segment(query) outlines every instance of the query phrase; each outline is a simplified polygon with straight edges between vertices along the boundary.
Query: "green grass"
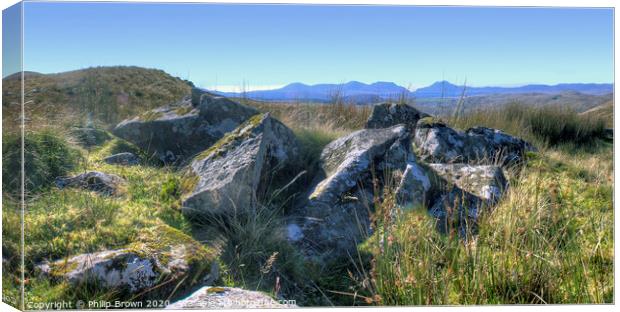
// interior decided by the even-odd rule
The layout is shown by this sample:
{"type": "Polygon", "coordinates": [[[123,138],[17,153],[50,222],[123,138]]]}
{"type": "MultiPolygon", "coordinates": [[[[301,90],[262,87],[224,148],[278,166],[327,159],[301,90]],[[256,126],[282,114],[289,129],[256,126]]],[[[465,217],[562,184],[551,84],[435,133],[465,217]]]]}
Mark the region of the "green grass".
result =
{"type": "MultiPolygon", "coordinates": [[[[59,132],[49,130],[38,132],[25,132],[24,141],[25,193],[31,195],[50,186],[56,177],[64,175],[76,167],[79,160],[79,153],[77,149],[71,147],[63,138],[65,135],[59,132]]],[[[16,195],[21,194],[21,136],[17,134],[13,133],[4,135],[2,140],[3,144],[3,187],[4,191],[16,195]]]]}
{"type": "MultiPolygon", "coordinates": [[[[97,170],[118,175],[126,181],[118,196],[107,197],[93,192],[70,188],[61,190],[54,188],[42,191],[28,199],[26,203],[27,212],[24,219],[26,269],[28,281],[26,288],[27,295],[47,301],[76,298],[96,298],[100,295],[115,297],[107,291],[94,288],[80,294],[81,289],[69,288],[64,283],[51,285],[46,279],[38,277],[35,266],[44,260],[56,260],[82,253],[125,247],[142,239],[144,231],[157,226],[169,226],[183,233],[191,234],[190,224],[182,215],[179,209],[180,203],[178,196],[161,196],[170,193],[163,187],[168,181],[176,179],[177,172],[172,168],[145,165],[131,166],[122,166],[108,165],[102,161],[111,151],[126,146],[115,138],[96,150],[85,151],[85,160],[68,173],[78,173],[87,170],[97,170]]],[[[8,196],[3,196],[4,209],[3,214],[3,248],[7,254],[10,267],[17,268],[19,264],[19,231],[10,231],[13,225],[19,224],[19,207],[17,201],[8,196]]],[[[10,289],[10,285],[3,285],[4,289],[10,289]]],[[[18,281],[15,276],[14,287],[18,281]]],[[[162,231],[159,235],[168,235],[162,231]]]]}

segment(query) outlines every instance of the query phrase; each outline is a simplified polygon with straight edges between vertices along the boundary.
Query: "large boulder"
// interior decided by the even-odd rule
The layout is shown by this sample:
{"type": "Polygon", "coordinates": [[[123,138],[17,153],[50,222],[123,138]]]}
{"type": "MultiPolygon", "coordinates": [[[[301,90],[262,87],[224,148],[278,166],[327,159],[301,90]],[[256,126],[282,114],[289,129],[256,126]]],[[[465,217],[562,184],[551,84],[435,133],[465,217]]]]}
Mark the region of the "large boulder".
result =
{"type": "Polygon", "coordinates": [[[68,282],[73,287],[84,287],[89,284],[106,289],[122,290],[124,295],[142,294],[146,297],[165,298],[180,290],[188,288],[199,283],[211,283],[218,278],[218,268],[215,253],[184,234],[165,225],[159,225],[142,231],[134,243],[123,249],[108,250],[78,255],[39,265],[38,269],[45,275],[55,280],[68,282]],[[183,281],[182,286],[177,282],[183,281]]]}
{"type": "Polygon", "coordinates": [[[419,119],[430,116],[427,114],[419,111],[415,108],[406,104],[386,103],[373,105],[373,110],[366,123],[365,128],[386,128],[401,124],[405,125],[411,129],[415,127],[419,119]]]}
{"type": "Polygon", "coordinates": [[[182,212],[187,216],[206,215],[230,215],[236,212],[249,212],[257,206],[259,197],[268,185],[275,185],[277,181],[273,181],[271,177],[278,177],[283,179],[295,173],[288,169],[299,163],[300,146],[292,131],[280,122],[266,114],[254,116],[209,148],[194,158],[189,167],[189,176],[185,178],[196,180],[190,193],[184,196],[182,212]]]}
{"type": "Polygon", "coordinates": [[[190,95],[179,102],[152,110],[134,118],[123,121],[116,126],[113,132],[118,136],[136,145],[166,163],[175,163],[188,158],[204,150],[252,116],[259,114],[256,109],[240,104],[223,97],[204,92],[199,98],[199,102],[193,102],[190,95]]]}
{"type": "Polygon", "coordinates": [[[117,194],[120,186],[125,181],[120,177],[113,174],[109,174],[97,171],[90,171],[71,177],[60,177],[56,178],[55,183],[58,188],[75,187],[84,189],[106,195],[112,195],[117,194]]]}
{"type": "Polygon", "coordinates": [[[415,157],[410,151],[409,132],[404,125],[381,129],[367,129],[358,131],[334,141],[326,146],[321,155],[319,182],[312,190],[307,201],[300,210],[298,219],[287,226],[288,239],[301,245],[309,257],[320,261],[329,260],[355,250],[356,246],[370,234],[370,215],[374,209],[373,205],[374,187],[383,187],[386,183],[384,176],[399,171],[405,171],[408,164],[415,161],[415,157]]]}
{"type": "MultiPolygon", "coordinates": [[[[400,125],[384,129],[368,129],[357,131],[332,142],[325,147],[320,158],[321,173],[319,177],[323,179],[314,188],[309,198],[312,202],[331,204],[338,200],[341,195],[355,187],[359,183],[369,178],[373,165],[378,165],[386,169],[390,167],[395,168],[403,168],[407,160],[409,150],[407,145],[409,132],[404,126],[400,125]]],[[[377,166],[376,169],[381,169],[377,166]]]]}
{"type": "Polygon", "coordinates": [[[186,298],[173,303],[167,306],[166,309],[184,310],[187,309],[202,309],[206,310],[217,309],[247,309],[245,308],[256,309],[287,308],[296,307],[296,305],[285,302],[280,303],[262,292],[245,290],[240,288],[222,287],[214,287],[206,286],[201,288],[186,298]]]}
{"type": "Polygon", "coordinates": [[[524,158],[525,152],[534,150],[533,146],[523,140],[507,134],[499,130],[482,127],[471,128],[464,132],[455,130],[431,117],[419,120],[414,135],[414,144],[420,157],[425,161],[436,163],[456,163],[509,165],[521,162],[524,158]]]}

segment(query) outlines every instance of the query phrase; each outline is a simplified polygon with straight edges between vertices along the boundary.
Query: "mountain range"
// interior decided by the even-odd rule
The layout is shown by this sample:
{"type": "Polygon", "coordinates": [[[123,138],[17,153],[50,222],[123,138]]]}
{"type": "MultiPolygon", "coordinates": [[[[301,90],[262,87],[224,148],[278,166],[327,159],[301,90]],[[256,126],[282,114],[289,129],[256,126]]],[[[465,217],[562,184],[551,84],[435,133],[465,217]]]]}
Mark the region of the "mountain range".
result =
{"type": "Polygon", "coordinates": [[[388,99],[395,99],[404,95],[409,97],[422,98],[458,98],[465,91],[465,96],[482,96],[498,94],[531,94],[535,93],[546,94],[555,94],[565,92],[575,92],[592,95],[603,95],[613,92],[613,84],[601,83],[566,83],[553,85],[531,84],[515,87],[473,87],[453,84],[447,81],[438,81],[426,87],[419,88],[414,91],[409,90],[392,82],[377,82],[370,84],[355,81],[351,81],[343,84],[323,84],[309,85],[297,82],[289,84],[281,88],[269,90],[249,91],[244,93],[230,92],[214,92],[231,97],[237,97],[244,96],[258,100],[291,101],[298,100],[323,102],[332,100],[336,95],[357,103],[370,103],[388,99]]]}

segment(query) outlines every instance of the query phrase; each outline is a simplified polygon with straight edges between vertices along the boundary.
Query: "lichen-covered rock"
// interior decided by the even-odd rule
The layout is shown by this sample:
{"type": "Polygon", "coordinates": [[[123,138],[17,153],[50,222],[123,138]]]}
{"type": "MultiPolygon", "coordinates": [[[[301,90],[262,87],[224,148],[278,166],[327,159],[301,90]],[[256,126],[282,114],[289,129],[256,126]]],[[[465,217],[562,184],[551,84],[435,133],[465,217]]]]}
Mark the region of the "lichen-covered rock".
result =
{"type": "Polygon", "coordinates": [[[474,127],[464,131],[471,148],[467,151],[469,159],[488,159],[494,163],[504,165],[520,163],[525,159],[525,153],[529,151],[536,151],[535,147],[529,143],[517,137],[512,136],[500,130],[484,127],[474,127]]]}
{"type": "Polygon", "coordinates": [[[395,191],[395,195],[397,203],[400,207],[406,210],[417,209],[415,208],[426,207],[431,199],[433,188],[433,176],[426,167],[414,161],[409,161],[407,164],[395,191]]]}
{"type": "Polygon", "coordinates": [[[289,239],[302,245],[308,256],[320,261],[330,259],[354,251],[355,247],[370,234],[370,214],[373,210],[372,176],[382,177],[384,173],[400,170],[405,170],[408,160],[413,156],[410,152],[409,131],[402,125],[384,129],[371,129],[361,130],[339,139],[327,145],[322,152],[320,165],[321,173],[318,177],[319,181],[312,190],[307,201],[300,210],[298,220],[289,224],[287,228],[289,239]]]}
{"type": "Polygon", "coordinates": [[[384,129],[369,129],[357,131],[332,142],[325,147],[320,157],[321,177],[325,178],[315,186],[309,198],[314,202],[320,202],[331,205],[345,193],[370,176],[373,165],[382,164],[382,167],[401,168],[405,166],[408,148],[408,131],[403,125],[384,129]],[[396,157],[391,157],[386,154],[391,150],[396,157]]]}
{"type": "Polygon", "coordinates": [[[367,120],[365,128],[386,128],[402,124],[411,129],[414,128],[419,119],[430,116],[425,113],[419,111],[415,108],[406,104],[386,103],[382,103],[373,106],[372,112],[368,120],[367,120]]]}
{"type": "Polygon", "coordinates": [[[245,309],[286,308],[297,307],[294,304],[280,303],[262,292],[245,290],[240,288],[220,287],[212,287],[206,286],[201,288],[186,298],[173,303],[167,306],[166,309],[184,310],[185,309],[203,309],[207,310],[214,309],[245,309]]]}
{"type": "Polygon", "coordinates": [[[61,275],[70,283],[74,286],[83,283],[91,282],[96,283],[106,288],[126,288],[129,292],[134,293],[145,288],[153,286],[158,275],[151,259],[147,258],[142,258],[136,253],[123,249],[111,250],[74,256],[66,260],[62,259],[50,264],[46,264],[41,266],[42,271],[51,275],[61,275]]]}
{"type": "Polygon", "coordinates": [[[188,288],[198,283],[210,283],[218,278],[218,270],[214,252],[207,249],[186,235],[165,225],[159,225],[142,231],[134,243],[123,249],[110,250],[78,255],[65,259],[39,265],[38,267],[41,272],[55,280],[66,281],[74,287],[82,287],[86,284],[91,284],[108,289],[122,290],[124,295],[136,294],[145,292],[144,297],[170,296],[175,290],[188,288]],[[181,281],[185,282],[181,287],[174,281],[181,281]]]}
{"type": "Polygon", "coordinates": [[[429,164],[430,167],[440,176],[446,179],[450,183],[476,196],[490,204],[496,203],[500,199],[504,192],[508,187],[508,183],[501,168],[497,166],[487,165],[449,164],[429,164]]]}
{"type": "Polygon", "coordinates": [[[104,195],[113,195],[117,193],[120,185],[125,181],[118,176],[113,174],[109,174],[97,171],[89,171],[73,177],[60,177],[56,178],[55,183],[58,188],[72,187],[76,187],[100,193],[104,195]]]}
{"type": "Polygon", "coordinates": [[[256,109],[237,103],[226,98],[208,93],[204,93],[199,97],[200,103],[192,103],[192,97],[188,96],[179,102],[152,110],[134,118],[123,121],[116,126],[113,132],[118,136],[130,142],[167,163],[174,163],[188,158],[204,150],[252,116],[259,113],[256,109]]]}
{"type": "Polygon", "coordinates": [[[135,154],[128,152],[124,152],[116,154],[107,157],[103,159],[104,162],[108,164],[129,165],[135,165],[139,164],[140,160],[135,154]]]}
{"type": "Polygon", "coordinates": [[[299,161],[300,151],[299,143],[291,130],[268,114],[254,116],[205,151],[194,158],[189,167],[190,175],[196,177],[196,182],[190,193],[184,196],[182,211],[188,216],[208,214],[221,215],[231,215],[236,212],[249,212],[257,203],[257,194],[269,184],[271,176],[288,176],[288,169],[299,161]]]}
{"type": "Polygon", "coordinates": [[[287,238],[292,242],[302,247],[305,254],[311,261],[320,262],[328,262],[347,253],[354,253],[356,246],[372,234],[370,216],[373,210],[373,195],[370,189],[358,189],[342,194],[342,198],[330,206],[325,203],[311,201],[306,207],[302,217],[291,221],[287,226],[287,238]]]}
{"type": "Polygon", "coordinates": [[[477,222],[480,215],[498,202],[508,187],[508,183],[500,167],[488,165],[448,164],[429,164],[430,168],[439,176],[445,179],[443,187],[448,191],[436,199],[429,211],[431,216],[437,218],[440,231],[447,232],[452,228],[457,229],[460,236],[466,238],[470,234],[474,234],[477,227],[477,222]]]}
{"type": "Polygon", "coordinates": [[[107,132],[103,130],[90,127],[75,127],[70,129],[70,133],[77,141],[81,145],[85,147],[91,147],[103,144],[103,143],[112,138],[107,132]]]}
{"type": "Polygon", "coordinates": [[[438,163],[455,163],[511,165],[522,162],[525,152],[535,150],[533,146],[523,140],[509,135],[499,130],[482,127],[471,128],[464,132],[454,130],[443,123],[427,117],[418,121],[414,136],[414,144],[420,156],[424,161],[438,163]]]}

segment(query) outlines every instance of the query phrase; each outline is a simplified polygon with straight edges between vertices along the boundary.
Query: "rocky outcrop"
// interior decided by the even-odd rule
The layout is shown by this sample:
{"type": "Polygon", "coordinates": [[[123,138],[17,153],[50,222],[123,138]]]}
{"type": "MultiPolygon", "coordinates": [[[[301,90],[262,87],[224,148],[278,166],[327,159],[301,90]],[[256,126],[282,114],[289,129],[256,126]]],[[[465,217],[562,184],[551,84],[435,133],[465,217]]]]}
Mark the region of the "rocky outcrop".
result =
{"type": "Polygon", "coordinates": [[[54,262],[41,264],[37,267],[44,274],[52,278],[66,281],[74,287],[83,287],[90,284],[107,289],[122,290],[125,295],[143,293],[147,293],[146,297],[152,296],[156,297],[160,295],[166,297],[172,294],[178,286],[174,281],[186,280],[183,289],[197,283],[211,283],[218,278],[218,269],[213,252],[207,249],[189,237],[165,225],[161,225],[143,231],[138,237],[135,242],[126,248],[77,255],[66,259],[61,259],[54,262]]]}
{"type": "MultiPolygon", "coordinates": [[[[399,171],[405,171],[409,164],[415,163],[415,157],[410,151],[409,133],[405,126],[400,125],[384,129],[372,129],[360,130],[327,145],[321,155],[321,168],[322,174],[308,197],[308,201],[301,210],[302,217],[288,225],[287,232],[289,239],[303,246],[304,251],[317,260],[327,260],[354,251],[355,247],[370,234],[370,215],[373,210],[373,184],[373,178],[399,171]]],[[[411,180],[412,186],[417,181],[411,180]]]]}
{"type": "Polygon", "coordinates": [[[386,103],[382,103],[373,106],[372,112],[366,123],[365,128],[386,128],[401,124],[406,126],[411,129],[413,129],[417,123],[419,119],[430,116],[427,114],[419,111],[415,108],[406,104],[386,103]]]}
{"type": "Polygon", "coordinates": [[[75,187],[97,192],[104,195],[113,195],[117,193],[120,185],[125,181],[118,176],[97,171],[89,171],[73,177],[60,177],[56,178],[55,183],[58,188],[75,187]]]}
{"type": "Polygon", "coordinates": [[[139,164],[140,160],[135,154],[128,152],[124,152],[116,154],[107,157],[103,159],[104,162],[108,164],[127,165],[135,165],[139,164]]]}
{"type": "Polygon", "coordinates": [[[116,135],[136,145],[166,163],[175,163],[188,158],[204,150],[252,116],[259,112],[253,108],[237,103],[226,98],[205,92],[198,97],[199,102],[192,101],[193,97],[188,96],[179,102],[152,110],[132,119],[126,120],[118,124],[113,131],[116,135]]]}
{"type": "Polygon", "coordinates": [[[457,131],[430,117],[420,119],[416,127],[414,138],[414,144],[420,157],[425,161],[436,163],[458,163],[481,164],[499,164],[504,166],[521,162],[526,152],[535,149],[530,144],[518,138],[509,135],[499,130],[482,127],[471,128],[464,132],[457,131]]]}
{"type": "Polygon", "coordinates": [[[262,292],[245,290],[240,288],[220,287],[213,287],[205,286],[192,294],[188,297],[168,305],[166,309],[184,310],[185,309],[245,309],[286,308],[297,307],[294,304],[280,303],[262,292]]]}
{"type": "Polygon", "coordinates": [[[270,177],[274,176],[285,177],[290,173],[287,169],[299,161],[300,151],[299,144],[292,131],[268,114],[254,116],[194,159],[189,166],[190,174],[196,181],[192,191],[184,197],[182,209],[185,215],[190,216],[214,214],[222,216],[251,211],[257,203],[258,195],[270,184],[270,177]]]}

